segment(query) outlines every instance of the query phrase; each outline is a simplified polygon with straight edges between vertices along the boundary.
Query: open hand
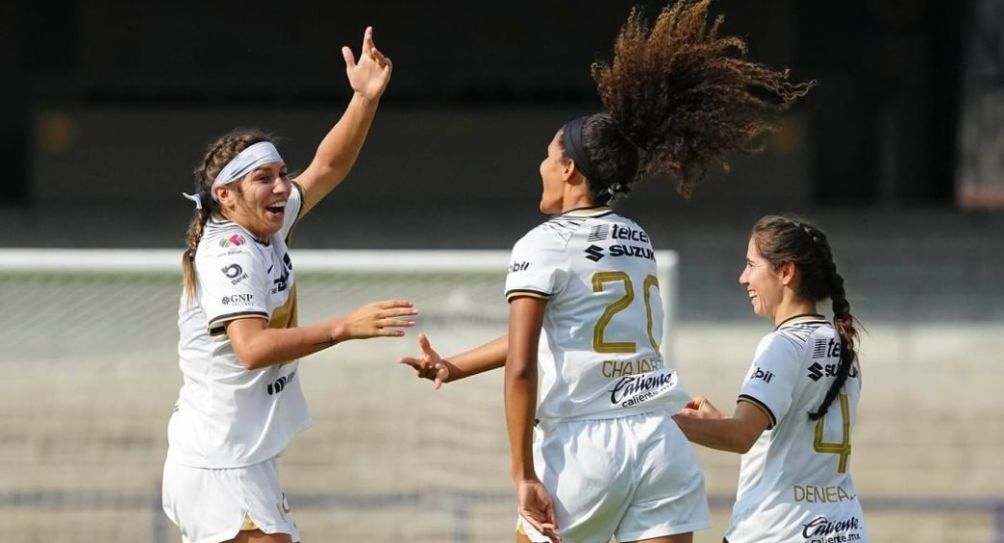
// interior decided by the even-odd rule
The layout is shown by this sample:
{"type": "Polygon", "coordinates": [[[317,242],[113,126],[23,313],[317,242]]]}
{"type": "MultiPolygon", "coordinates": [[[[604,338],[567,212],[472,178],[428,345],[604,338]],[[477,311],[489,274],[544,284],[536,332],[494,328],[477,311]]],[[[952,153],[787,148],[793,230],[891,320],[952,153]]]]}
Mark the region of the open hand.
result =
{"type": "Polygon", "coordinates": [[[393,66],[391,60],[382,54],[374,45],[372,27],[367,27],[364,34],[361,53],[357,63],[350,47],[346,46],[342,47],[342,52],[346,65],[346,70],[350,85],[355,92],[368,99],[378,99],[383,93],[390,79],[393,66]]]}
{"type": "Polygon", "coordinates": [[[397,328],[412,327],[416,323],[409,319],[419,314],[412,302],[404,300],[384,300],[363,305],[341,320],[346,339],[364,339],[374,337],[396,337],[403,336],[405,332],[397,328]]]}

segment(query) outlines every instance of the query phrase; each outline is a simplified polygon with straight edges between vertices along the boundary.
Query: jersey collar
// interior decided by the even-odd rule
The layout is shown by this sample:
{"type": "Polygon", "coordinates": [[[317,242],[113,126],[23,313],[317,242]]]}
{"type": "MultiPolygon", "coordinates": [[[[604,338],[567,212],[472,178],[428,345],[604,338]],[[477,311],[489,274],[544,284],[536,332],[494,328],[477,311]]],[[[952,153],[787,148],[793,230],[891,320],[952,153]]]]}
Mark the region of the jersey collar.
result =
{"type": "Polygon", "coordinates": [[[246,233],[248,237],[260,245],[266,246],[270,246],[271,242],[271,239],[265,240],[261,240],[252,234],[245,228],[238,223],[215,213],[210,216],[207,222],[206,226],[210,226],[217,228],[232,226],[236,226],[246,233]]]}
{"type": "Polygon", "coordinates": [[[573,209],[558,215],[560,217],[597,217],[614,212],[609,206],[603,206],[586,207],[573,209]]]}
{"type": "Polygon", "coordinates": [[[812,323],[829,323],[823,315],[812,313],[807,313],[803,314],[798,314],[790,317],[778,324],[774,330],[778,330],[786,326],[791,326],[812,323]]]}

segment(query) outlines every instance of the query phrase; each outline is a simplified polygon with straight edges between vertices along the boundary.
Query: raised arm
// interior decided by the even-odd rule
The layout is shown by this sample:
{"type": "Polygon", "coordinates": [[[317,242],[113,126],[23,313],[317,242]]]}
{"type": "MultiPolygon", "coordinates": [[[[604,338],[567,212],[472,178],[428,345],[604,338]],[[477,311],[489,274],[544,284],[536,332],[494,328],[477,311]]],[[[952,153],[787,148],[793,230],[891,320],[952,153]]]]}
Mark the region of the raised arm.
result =
{"type": "Polygon", "coordinates": [[[508,335],[505,335],[448,359],[441,358],[437,351],[433,349],[429,340],[425,334],[420,334],[418,338],[419,344],[422,354],[418,357],[403,357],[400,362],[408,365],[415,369],[418,377],[433,380],[437,389],[445,382],[451,382],[487,371],[499,368],[505,365],[508,348],[508,335]]]}
{"type": "Polygon", "coordinates": [[[341,118],[322,140],[311,163],[297,178],[304,191],[304,202],[301,214],[307,213],[345,179],[358,157],[377,109],[380,99],[391,77],[392,63],[374,46],[372,26],[365,30],[360,58],[357,64],[350,47],[342,47],[348,79],[354,94],[341,118]]]}

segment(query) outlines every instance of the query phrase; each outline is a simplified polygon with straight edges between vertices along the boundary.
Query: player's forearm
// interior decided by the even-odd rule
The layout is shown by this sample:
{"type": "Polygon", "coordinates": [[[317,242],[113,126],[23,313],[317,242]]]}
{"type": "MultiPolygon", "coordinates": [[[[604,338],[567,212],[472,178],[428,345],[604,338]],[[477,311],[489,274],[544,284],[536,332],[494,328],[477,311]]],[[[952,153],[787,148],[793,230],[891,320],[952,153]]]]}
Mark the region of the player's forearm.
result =
{"type": "Polygon", "coordinates": [[[535,417],[537,380],[536,365],[521,363],[517,361],[510,361],[506,363],[505,378],[505,405],[507,425],[510,443],[512,466],[512,476],[515,481],[535,479],[536,475],[533,462],[532,447],[532,430],[535,417]]]}
{"type": "Polygon", "coordinates": [[[264,328],[244,337],[238,342],[234,342],[234,349],[241,364],[248,370],[255,370],[278,364],[289,362],[317,352],[345,340],[340,321],[330,321],[301,327],[282,329],[264,328]]]}
{"type": "Polygon", "coordinates": [[[378,108],[379,98],[371,99],[365,97],[355,92],[342,116],[321,141],[308,170],[318,175],[320,182],[318,188],[325,195],[342,181],[354,165],[360,153],[378,108]]]}
{"type": "Polygon", "coordinates": [[[532,445],[532,430],[536,415],[537,390],[538,384],[537,352],[546,302],[537,298],[519,297],[510,301],[510,310],[507,355],[505,365],[505,407],[512,459],[512,475],[515,481],[536,480],[536,475],[533,462],[532,445]]]}
{"type": "Polygon", "coordinates": [[[449,368],[449,376],[447,382],[457,380],[505,366],[508,349],[508,334],[480,346],[455,356],[442,360],[449,368]]]}
{"type": "Polygon", "coordinates": [[[741,454],[745,454],[752,446],[756,439],[748,430],[744,421],[732,418],[703,418],[692,416],[678,415],[673,417],[689,441],[710,448],[741,454]]]}

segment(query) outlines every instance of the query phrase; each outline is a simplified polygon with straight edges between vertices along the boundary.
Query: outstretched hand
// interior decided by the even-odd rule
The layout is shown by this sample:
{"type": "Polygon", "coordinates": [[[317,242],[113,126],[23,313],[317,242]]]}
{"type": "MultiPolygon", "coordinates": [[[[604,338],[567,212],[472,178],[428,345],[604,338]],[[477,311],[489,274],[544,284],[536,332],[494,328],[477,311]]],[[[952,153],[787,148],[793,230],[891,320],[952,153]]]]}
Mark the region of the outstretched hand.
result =
{"type": "Polygon", "coordinates": [[[450,377],[450,370],[447,364],[432,347],[427,336],[423,333],[418,336],[419,346],[422,352],[421,356],[417,358],[413,357],[403,357],[400,362],[408,365],[415,369],[419,378],[433,380],[435,384],[435,389],[439,389],[444,382],[450,377]]]}
{"type": "Polygon", "coordinates": [[[342,52],[346,65],[346,71],[350,85],[355,92],[368,99],[377,99],[382,95],[390,79],[393,65],[390,59],[382,54],[374,45],[372,27],[367,27],[364,34],[361,53],[357,63],[351,48],[347,46],[342,46],[342,52]]]}
{"type": "Polygon", "coordinates": [[[396,337],[403,336],[405,332],[397,328],[412,327],[416,323],[409,318],[416,316],[418,312],[413,303],[405,300],[384,300],[363,305],[342,319],[345,336],[349,339],[363,339],[375,337],[396,337]]]}

